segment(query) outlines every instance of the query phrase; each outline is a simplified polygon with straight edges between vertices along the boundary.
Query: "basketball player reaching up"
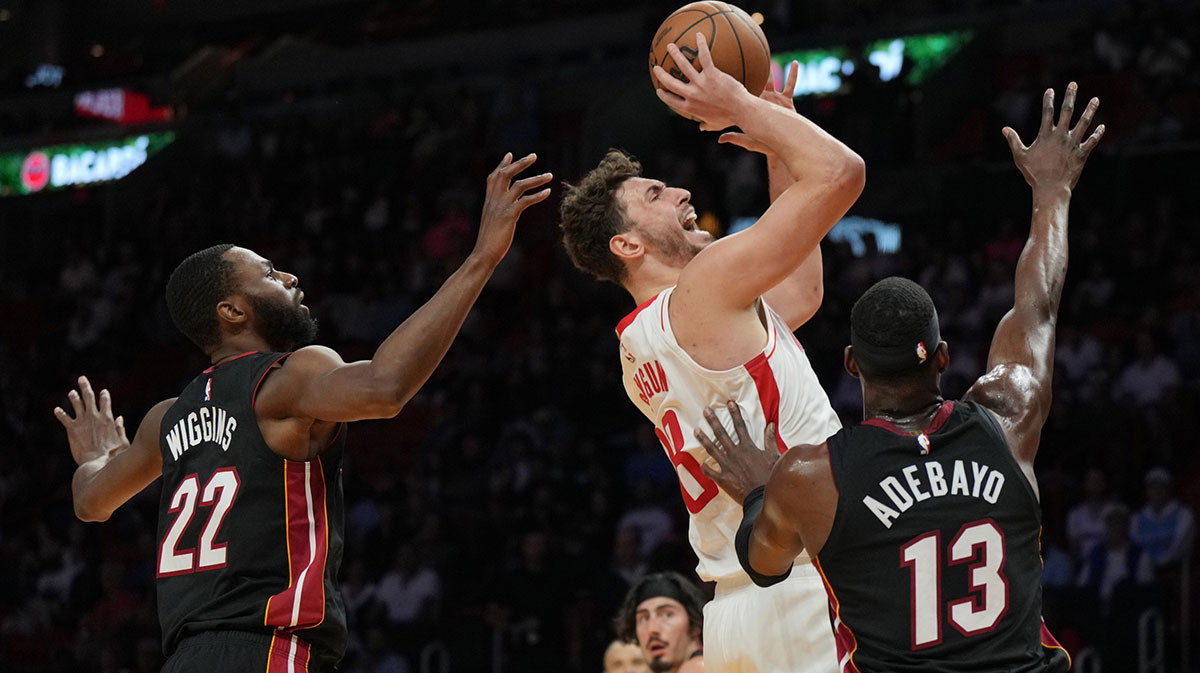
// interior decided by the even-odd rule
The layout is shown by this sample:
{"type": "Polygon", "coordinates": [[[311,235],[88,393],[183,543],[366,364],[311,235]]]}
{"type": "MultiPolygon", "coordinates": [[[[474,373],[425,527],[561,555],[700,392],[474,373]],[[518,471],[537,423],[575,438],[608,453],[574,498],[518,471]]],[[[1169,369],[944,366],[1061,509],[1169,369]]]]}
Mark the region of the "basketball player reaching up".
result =
{"type": "Polygon", "coordinates": [[[758,98],[713,65],[703,36],[698,36],[698,72],[672,44],[668,50],[689,82],[677,81],[660,68],[654,70],[665,88],[658,96],[682,114],[700,120],[702,130],[720,130],[737,124],[742,132],[723,135],[721,140],[766,153],[771,160],[774,201],[755,226],[718,241],[696,227],[689,191],[640,176],[640,165],[615,150],[575,186],[568,186],[560,211],[565,245],[577,267],[623,286],[639,306],[617,326],[626,389],[632,402],[656,425],[656,432],[679,476],[681,495],[690,514],[689,538],[699,559],[698,575],[717,584],[715,599],[705,609],[706,666],[714,671],[801,672],[827,673],[835,669],[834,646],[819,576],[803,556],[791,581],[766,592],[754,586],[738,565],[732,543],[740,516],[738,504],[700,472],[707,455],[691,431],[703,408],[732,398],[743,400],[745,417],[760,431],[768,421],[777,421],[779,450],[791,444],[818,443],[837,430],[840,424],[792,332],[817,310],[823,289],[818,243],[856,199],[864,186],[864,165],[855,153],[793,110],[790,101],[798,70],[793,63],[782,95],[770,89],[758,98]]]}
{"type": "Polygon", "coordinates": [[[510,153],[489,177],[475,250],[429,301],[394,330],[370,360],[346,363],[331,348],[308,346],[316,332],[296,276],[275,269],[271,262],[246,249],[221,244],[192,254],[175,269],[167,285],[168,308],[177,327],[209,356],[212,363],[177,396],[152,407],[129,442],[121,416],[114,420],[109,392],[95,393],[84,376],[69,394],[73,415],[58,407],[53,412],[66,429],[72,455],[79,465],[72,482],[75,512],[84,521],[101,521],[161,475],[163,479],[158,528],[157,593],[168,673],[287,672],[329,670],[342,658],[347,636],[344,608],[335,583],[342,552],[343,501],[340,472],[346,421],[395,416],[430,376],[447,351],[472,305],[510,246],[518,218],[525,208],[548,197],[549,189],[525,193],[550,181],[550,174],[513,179],[536,160],[532,154],[514,162],[510,153]]]}
{"type": "Polygon", "coordinates": [[[1016,269],[1014,305],[997,327],[988,357],[988,370],[958,402],[942,399],[938,379],[949,363],[948,346],[941,341],[936,310],[926,291],[911,281],[890,277],[869,288],[853,307],[844,367],[862,383],[865,422],[842,430],[823,443],[794,447],[780,459],[770,448],[758,452],[734,407],[736,442],[707,410],[716,441],[699,436],[721,469],[703,468],[733,497],[744,500],[744,518],[737,537],[738,559],[761,587],[784,580],[800,550],[807,550],[824,579],[839,650],[839,669],[849,672],[1059,672],[1069,668],[1069,657],[1046,630],[1041,617],[1040,505],[1033,467],[1043,425],[1050,410],[1056,316],[1066,272],[1068,210],[1071,194],[1088,156],[1103,135],[1104,125],[1086,135],[1100,101],[1092,98],[1075,127],[1071,128],[1077,86],[1070,84],[1057,123],[1053,121],[1053,90],[1045,92],[1040,133],[1028,148],[1011,128],[1004,128],[1016,164],[1034,191],[1031,232],[1016,269]]]}

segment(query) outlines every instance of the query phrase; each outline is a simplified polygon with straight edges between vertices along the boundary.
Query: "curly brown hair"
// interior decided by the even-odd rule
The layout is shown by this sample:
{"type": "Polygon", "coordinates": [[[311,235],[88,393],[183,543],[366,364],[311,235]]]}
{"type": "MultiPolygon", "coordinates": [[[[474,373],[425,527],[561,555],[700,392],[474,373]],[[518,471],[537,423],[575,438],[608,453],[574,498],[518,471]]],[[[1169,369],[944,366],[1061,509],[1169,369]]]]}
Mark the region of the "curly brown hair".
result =
{"type": "Polygon", "coordinates": [[[577,185],[565,184],[560,209],[560,227],[563,232],[563,243],[575,266],[599,279],[621,284],[626,272],[625,266],[609,249],[610,238],[628,230],[631,226],[623,205],[616,197],[616,192],[627,179],[642,175],[642,166],[634,157],[620,150],[610,149],[597,166],[581,179],[577,185]]]}

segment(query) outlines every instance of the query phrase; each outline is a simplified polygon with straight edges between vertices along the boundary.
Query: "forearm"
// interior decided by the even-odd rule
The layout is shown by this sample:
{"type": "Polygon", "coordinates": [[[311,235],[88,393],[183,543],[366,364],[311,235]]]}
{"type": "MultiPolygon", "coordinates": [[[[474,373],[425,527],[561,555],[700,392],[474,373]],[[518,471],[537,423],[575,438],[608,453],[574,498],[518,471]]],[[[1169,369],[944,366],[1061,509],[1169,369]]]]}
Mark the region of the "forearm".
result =
{"type": "Polygon", "coordinates": [[[101,452],[95,457],[80,464],[72,477],[72,488],[73,504],[76,515],[81,521],[90,522],[106,521],[120,504],[107,502],[103,489],[97,488],[101,483],[97,479],[103,469],[119,450],[101,452]]]}
{"type": "Polygon", "coordinates": [[[738,123],[746,134],[767,146],[778,163],[794,181],[827,180],[851,171],[861,170],[862,160],[855,152],[806,118],[793,111],[757,98],[747,99],[738,123]]]}
{"type": "Polygon", "coordinates": [[[794,560],[804,549],[797,536],[780,535],[783,531],[771,516],[762,514],[765,495],[764,488],[760,487],[747,494],[743,508],[743,519],[735,539],[735,548],[740,564],[754,582],[760,586],[770,586],[786,579],[790,572],[794,560]]]}
{"type": "Polygon", "coordinates": [[[1061,186],[1034,189],[1030,235],[1017,265],[1015,276],[1015,311],[1028,314],[1030,319],[1040,322],[1053,323],[1056,317],[1061,298],[1068,263],[1068,213],[1071,193],[1069,187],[1061,186]]]}
{"type": "Polygon", "coordinates": [[[374,353],[370,364],[373,378],[393,383],[397,403],[403,404],[423,385],[443,358],[459,331],[465,319],[493,272],[494,265],[472,254],[446,281],[434,296],[393,331],[374,353]]]}
{"type": "Polygon", "coordinates": [[[784,191],[794,183],[795,179],[781,159],[773,153],[768,153],[767,157],[769,192],[769,198],[772,203],[782,195],[784,191]]]}

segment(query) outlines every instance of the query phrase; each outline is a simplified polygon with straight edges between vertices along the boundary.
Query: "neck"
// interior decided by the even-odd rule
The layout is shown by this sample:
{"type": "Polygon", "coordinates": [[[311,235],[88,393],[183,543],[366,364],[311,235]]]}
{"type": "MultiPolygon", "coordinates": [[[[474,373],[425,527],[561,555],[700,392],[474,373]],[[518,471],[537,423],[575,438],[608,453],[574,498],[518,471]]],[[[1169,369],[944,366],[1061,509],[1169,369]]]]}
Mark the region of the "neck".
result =
{"type": "Polygon", "coordinates": [[[881,418],[890,422],[903,430],[923,430],[936,414],[944,400],[938,387],[935,383],[929,386],[915,389],[910,387],[899,388],[880,384],[864,385],[864,418],[881,418]]]}
{"type": "Polygon", "coordinates": [[[664,290],[678,283],[681,269],[665,265],[652,258],[643,257],[627,267],[627,275],[622,284],[633,298],[636,305],[640,305],[656,296],[664,290]]]}
{"type": "Polygon", "coordinates": [[[256,335],[240,335],[236,337],[228,338],[209,354],[211,364],[215,366],[220,365],[247,352],[258,351],[271,351],[270,346],[262,339],[256,335]]]}

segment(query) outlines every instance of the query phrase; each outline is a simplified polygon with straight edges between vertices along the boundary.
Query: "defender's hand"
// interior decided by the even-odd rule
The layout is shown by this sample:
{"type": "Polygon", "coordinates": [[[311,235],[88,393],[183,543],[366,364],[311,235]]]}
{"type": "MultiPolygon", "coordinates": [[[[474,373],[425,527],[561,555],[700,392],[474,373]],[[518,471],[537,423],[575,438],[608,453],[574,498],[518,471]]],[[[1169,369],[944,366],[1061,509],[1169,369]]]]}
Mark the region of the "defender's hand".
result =
{"type": "Polygon", "coordinates": [[[737,125],[737,110],[748,100],[753,101],[753,96],[733,77],[719,70],[714,64],[703,34],[697,33],[697,59],[702,69],[698,71],[674,43],[668,45],[667,50],[688,82],[677,79],[660,66],[654,66],[654,73],[663,87],[655,91],[661,100],[681,115],[700,122],[700,130],[715,131],[737,125]]]}
{"type": "Polygon", "coordinates": [[[727,494],[741,505],[748,492],[766,483],[772,468],[780,455],[774,448],[775,440],[775,423],[768,423],[765,430],[763,450],[756,446],[750,438],[738,406],[735,401],[728,401],[727,405],[738,437],[736,441],[732,440],[711,408],[704,409],[704,416],[714,433],[715,441],[711,439],[700,429],[695,429],[695,435],[711,456],[720,465],[720,470],[713,470],[706,461],[700,465],[703,473],[717,483],[727,494]]]}
{"type": "Polygon", "coordinates": [[[72,455],[78,465],[104,456],[117,449],[129,444],[122,417],[113,418],[110,395],[106,389],[100,391],[98,401],[87,378],[82,376],[78,378],[79,391],[71,390],[68,396],[74,412],[73,417],[59,407],[54,408],[54,415],[66,429],[72,455]]]}
{"type": "Polygon", "coordinates": [[[500,262],[511,246],[517,220],[526,208],[547,198],[551,190],[547,188],[531,193],[526,191],[547,184],[553,177],[550,172],[513,181],[514,177],[536,161],[536,155],[532,153],[514,162],[510,151],[487,178],[486,194],[478,237],[473,254],[485,259],[494,266],[500,262]]]}
{"type": "MultiPolygon", "coordinates": [[[[776,91],[773,75],[769,76],[766,86],[759,97],[764,100],[789,110],[795,111],[794,102],[794,94],[798,76],[798,61],[791,61],[784,85],[780,91],[776,91]]],[[[750,151],[771,155],[772,151],[764,144],[741,132],[725,132],[718,139],[719,143],[733,144],[750,151]]]]}
{"type": "Polygon", "coordinates": [[[1105,127],[1102,123],[1092,134],[1084,139],[1099,104],[1099,98],[1092,98],[1074,128],[1070,127],[1077,91],[1077,84],[1073,82],[1068,85],[1057,123],[1053,122],[1054,104],[1054,89],[1049,89],[1044,93],[1041,124],[1038,135],[1030,146],[1024,146],[1016,131],[1008,126],[1001,130],[1009,144],[1016,164],[1030,186],[1036,188],[1065,186],[1073,189],[1077,182],[1085,162],[1104,134],[1105,127]]]}

